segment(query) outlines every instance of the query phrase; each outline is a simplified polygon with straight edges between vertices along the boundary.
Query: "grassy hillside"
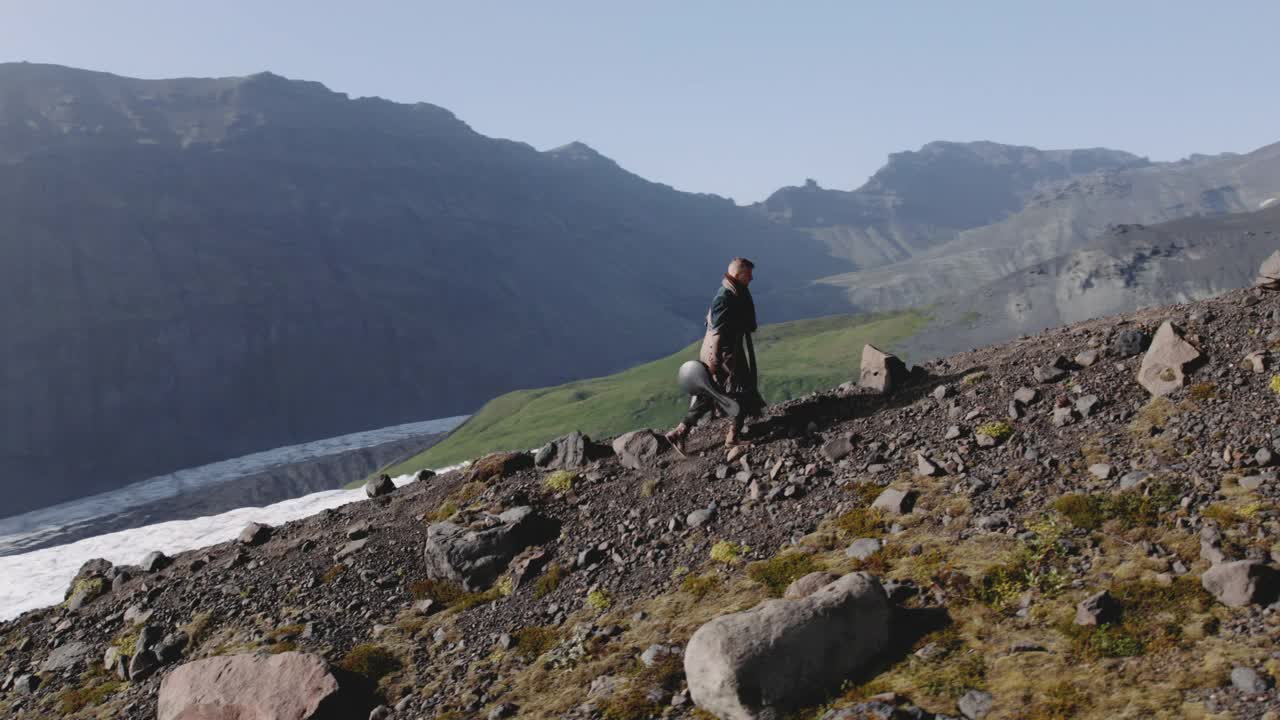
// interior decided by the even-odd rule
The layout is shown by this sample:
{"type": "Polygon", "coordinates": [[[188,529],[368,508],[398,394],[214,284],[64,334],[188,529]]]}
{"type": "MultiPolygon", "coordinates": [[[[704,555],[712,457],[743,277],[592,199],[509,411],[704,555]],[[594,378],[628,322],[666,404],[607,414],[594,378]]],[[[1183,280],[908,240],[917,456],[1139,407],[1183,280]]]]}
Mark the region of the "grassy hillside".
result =
{"type": "MultiPolygon", "coordinates": [[[[687,399],[674,383],[678,365],[697,356],[697,343],[672,355],[610,376],[577,381],[554,387],[510,392],[491,401],[443,442],[386,471],[396,475],[453,464],[497,450],[531,449],[575,429],[598,438],[644,427],[662,428],[676,424],[687,407],[687,399]]],[[[769,402],[785,401],[816,389],[827,388],[857,376],[862,345],[868,342],[886,348],[912,335],[928,319],[917,311],[868,316],[836,316],[764,326],[756,335],[757,354],[761,366],[762,392],[769,402]]]]}

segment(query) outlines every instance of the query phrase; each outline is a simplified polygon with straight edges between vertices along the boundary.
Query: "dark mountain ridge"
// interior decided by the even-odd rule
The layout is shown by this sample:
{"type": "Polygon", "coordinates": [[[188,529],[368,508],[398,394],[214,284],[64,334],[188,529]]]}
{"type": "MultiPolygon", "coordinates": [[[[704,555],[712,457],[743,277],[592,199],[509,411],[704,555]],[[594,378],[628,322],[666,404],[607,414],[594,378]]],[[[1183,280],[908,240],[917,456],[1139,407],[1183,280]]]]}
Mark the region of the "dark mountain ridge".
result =
{"type": "Polygon", "coordinates": [[[829,273],[833,262],[816,240],[755,219],[723,198],[682,193],[636,177],[578,144],[543,154],[524,144],[481,136],[439,107],[347,98],[320,85],[261,74],[245,78],[149,81],[42,65],[0,64],[0,314],[1,477],[11,493],[4,512],[15,513],[184,467],[287,444],[395,423],[465,413],[503,391],[614,371],[691,340],[727,258],[746,254],[762,263],[758,295],[771,321],[811,314],[813,299],[768,301],[771,294],[829,273]]]}

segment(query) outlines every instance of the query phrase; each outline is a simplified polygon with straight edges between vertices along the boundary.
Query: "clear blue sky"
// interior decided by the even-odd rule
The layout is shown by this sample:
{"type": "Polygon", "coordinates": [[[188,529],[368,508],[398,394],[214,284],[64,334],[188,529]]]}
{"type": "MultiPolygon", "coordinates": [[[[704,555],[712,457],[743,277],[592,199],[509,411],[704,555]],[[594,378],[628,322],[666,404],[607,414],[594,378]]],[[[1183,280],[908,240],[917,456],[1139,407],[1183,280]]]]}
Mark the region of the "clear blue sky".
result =
{"type": "Polygon", "coordinates": [[[686,190],[719,193],[745,204],[811,176],[827,187],[856,188],[893,153],[937,139],[988,140],[1048,147],[1109,146],[1168,161],[1195,152],[1245,151],[1280,140],[1279,1],[1130,0],[1049,2],[877,2],[852,0],[824,2],[538,0],[426,2],[237,0],[197,3],[150,0],[0,0],[0,59],[49,62],[143,77],[243,75],[263,70],[322,82],[337,91],[443,105],[484,134],[521,140],[543,149],[580,139],[642,176],[686,190]]]}

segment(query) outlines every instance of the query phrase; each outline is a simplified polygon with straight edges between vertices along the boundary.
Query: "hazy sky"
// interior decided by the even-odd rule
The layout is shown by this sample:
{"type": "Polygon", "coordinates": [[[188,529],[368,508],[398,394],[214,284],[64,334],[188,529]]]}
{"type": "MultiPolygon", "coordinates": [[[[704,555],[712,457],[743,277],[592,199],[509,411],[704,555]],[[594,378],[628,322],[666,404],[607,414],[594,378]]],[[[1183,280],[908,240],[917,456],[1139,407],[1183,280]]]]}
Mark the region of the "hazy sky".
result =
{"type": "Polygon", "coordinates": [[[428,2],[237,0],[197,3],[150,0],[0,0],[0,59],[50,62],[143,77],[243,75],[267,69],[286,76],[320,81],[336,91],[443,105],[482,133],[524,141],[543,149],[580,139],[642,176],[686,190],[724,194],[744,203],[761,199],[778,187],[814,178],[827,187],[856,188],[893,153],[937,139],[995,141],[1049,147],[1109,146],[1166,161],[1195,152],[1245,151],[1280,140],[1277,42],[1280,1],[1208,3],[1201,0],[1071,2],[878,2],[850,0],[821,2],[539,0],[428,2]]]}

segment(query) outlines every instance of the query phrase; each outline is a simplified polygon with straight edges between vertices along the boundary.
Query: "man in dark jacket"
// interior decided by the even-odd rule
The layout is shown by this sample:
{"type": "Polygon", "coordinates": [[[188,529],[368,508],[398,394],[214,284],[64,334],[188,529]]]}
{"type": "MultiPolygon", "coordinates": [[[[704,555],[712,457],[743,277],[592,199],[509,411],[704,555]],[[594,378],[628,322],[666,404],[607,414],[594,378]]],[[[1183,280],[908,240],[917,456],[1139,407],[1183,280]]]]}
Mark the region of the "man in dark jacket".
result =
{"type": "MultiPolygon", "coordinates": [[[[755,360],[750,343],[750,334],[757,329],[755,309],[748,287],[752,280],[754,265],[749,259],[739,257],[732,260],[707,313],[706,328],[699,359],[708,369],[715,383],[726,393],[738,400],[743,409],[733,421],[725,441],[727,447],[741,442],[742,427],[747,416],[759,413],[764,404],[758,393],[755,360]]],[[[713,400],[699,393],[692,398],[689,410],[682,422],[664,437],[681,453],[691,427],[714,408],[713,400]]]]}

